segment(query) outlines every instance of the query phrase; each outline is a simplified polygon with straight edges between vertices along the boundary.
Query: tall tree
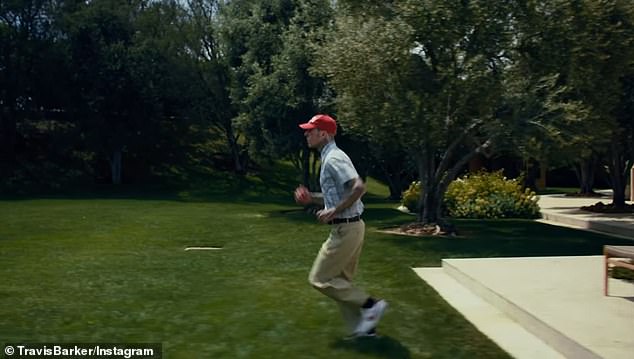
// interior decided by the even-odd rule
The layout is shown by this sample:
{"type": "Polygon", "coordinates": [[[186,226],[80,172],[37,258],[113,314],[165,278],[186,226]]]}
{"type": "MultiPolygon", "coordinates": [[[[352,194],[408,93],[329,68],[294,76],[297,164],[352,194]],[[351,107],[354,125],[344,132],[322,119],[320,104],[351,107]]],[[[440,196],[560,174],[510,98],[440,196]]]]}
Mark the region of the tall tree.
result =
{"type": "Polygon", "coordinates": [[[622,209],[625,205],[625,189],[628,171],[633,159],[631,155],[632,151],[632,114],[625,114],[623,110],[631,105],[626,94],[631,88],[631,80],[634,75],[634,5],[631,1],[619,0],[585,1],[582,15],[585,21],[582,26],[583,31],[580,30],[582,46],[575,55],[579,58],[577,69],[578,82],[577,91],[581,94],[583,102],[590,106],[598,119],[607,122],[610,129],[608,159],[605,163],[608,170],[613,192],[613,206],[622,209]]]}
{"type": "Polygon", "coordinates": [[[188,111],[192,106],[192,87],[197,77],[190,61],[190,51],[188,51],[186,37],[183,30],[190,22],[188,15],[180,2],[168,0],[150,2],[146,5],[142,5],[134,24],[135,31],[129,51],[130,80],[138,93],[142,118],[135,119],[140,123],[140,136],[135,137],[128,146],[128,155],[136,162],[134,167],[147,166],[138,176],[146,176],[164,173],[185,165],[191,151],[191,141],[195,133],[192,129],[195,120],[188,111]]]}
{"type": "Polygon", "coordinates": [[[11,0],[0,2],[0,84],[0,161],[0,180],[10,177],[18,166],[29,166],[38,162],[41,164],[48,161],[42,159],[51,156],[50,147],[41,140],[39,146],[35,141],[41,137],[43,132],[54,132],[56,127],[50,121],[53,114],[60,114],[61,104],[65,97],[65,72],[62,37],[55,31],[56,7],[57,1],[47,0],[28,1],[11,0]],[[57,86],[60,91],[50,91],[57,86]]]}
{"type": "Polygon", "coordinates": [[[288,25],[293,12],[293,3],[289,0],[263,1],[255,0],[230,1],[223,9],[222,31],[227,53],[233,76],[233,81],[231,87],[231,97],[239,112],[236,122],[241,132],[245,135],[248,142],[249,152],[254,155],[264,155],[268,154],[267,142],[264,135],[258,130],[264,126],[259,116],[265,115],[269,118],[274,117],[273,113],[278,113],[280,101],[273,96],[262,99],[252,99],[260,94],[250,94],[260,90],[255,86],[259,86],[269,93],[279,92],[277,83],[273,81],[264,82],[273,71],[273,57],[281,52],[283,45],[281,37],[285,29],[288,25]],[[263,99],[262,103],[256,102],[263,99]]]}
{"type": "Polygon", "coordinates": [[[135,31],[134,24],[140,6],[139,2],[97,0],[82,5],[68,17],[68,31],[71,42],[72,65],[76,70],[74,78],[77,101],[81,118],[80,127],[90,149],[106,158],[110,165],[112,182],[116,184],[121,183],[122,173],[123,153],[127,150],[127,146],[140,135],[142,112],[139,92],[132,79],[130,51],[135,31]]]}
{"type": "MultiPolygon", "coordinates": [[[[623,87],[623,93],[621,99],[621,106],[614,115],[620,125],[621,132],[619,137],[620,141],[619,146],[622,146],[623,150],[623,157],[625,161],[624,169],[625,173],[623,175],[626,180],[628,177],[628,171],[630,171],[629,175],[632,175],[632,168],[634,168],[634,75],[630,74],[622,79],[623,87]]],[[[630,178],[630,184],[634,182],[634,178],[630,178]]],[[[630,201],[634,202],[634,198],[630,197],[630,201]]]]}
{"type": "Polygon", "coordinates": [[[226,37],[230,44],[233,68],[235,72],[235,81],[232,94],[234,102],[240,106],[240,113],[236,121],[249,140],[251,152],[265,158],[289,158],[304,171],[304,182],[308,182],[310,165],[308,149],[305,145],[297,125],[316,113],[328,110],[323,79],[309,73],[314,51],[309,45],[322,41],[323,33],[329,26],[332,11],[327,0],[282,1],[244,1],[230,2],[227,8],[226,37]]]}
{"type": "Polygon", "coordinates": [[[73,77],[74,94],[77,99],[74,103],[79,133],[86,143],[86,151],[95,153],[97,157],[106,159],[109,165],[112,183],[118,184],[122,182],[124,163],[136,162],[137,167],[169,162],[179,133],[184,133],[186,127],[176,108],[184,105],[177,98],[186,90],[178,75],[183,75],[182,64],[175,60],[184,50],[183,42],[179,39],[176,26],[182,26],[182,13],[177,2],[150,2],[143,1],[96,0],[88,3],[81,3],[66,17],[65,28],[68,34],[73,77]]]}
{"type": "Polygon", "coordinates": [[[189,0],[186,5],[188,17],[187,26],[183,29],[186,47],[193,76],[188,93],[190,104],[186,114],[197,122],[201,128],[208,129],[198,141],[203,142],[210,140],[209,133],[215,134],[210,137],[222,137],[230,154],[234,170],[238,173],[244,173],[247,169],[246,150],[243,145],[241,135],[237,130],[234,120],[237,115],[237,106],[232,103],[230,94],[231,86],[233,80],[227,52],[228,44],[224,43],[221,34],[221,12],[224,2],[215,0],[189,0]]]}
{"type": "Polygon", "coordinates": [[[296,8],[289,24],[282,36],[283,49],[273,60],[274,71],[269,78],[280,85],[280,90],[277,95],[282,100],[283,115],[275,121],[265,130],[273,135],[268,138],[275,152],[280,153],[300,164],[299,168],[303,170],[304,184],[310,184],[311,174],[309,160],[310,151],[297,128],[298,123],[304,122],[318,112],[330,112],[334,109],[330,105],[331,95],[322,77],[310,73],[309,69],[313,62],[314,45],[324,42],[324,35],[329,29],[331,24],[332,12],[328,1],[318,0],[304,0],[296,2],[296,8]]]}
{"type": "MultiPolygon", "coordinates": [[[[476,155],[490,151],[497,138],[504,134],[508,126],[495,115],[499,106],[506,55],[505,50],[511,40],[506,2],[471,1],[467,2],[441,1],[393,1],[376,5],[366,10],[351,6],[337,16],[337,28],[329,42],[319,53],[318,71],[326,75],[338,94],[338,111],[343,122],[377,142],[386,145],[401,144],[415,160],[423,187],[419,218],[420,222],[443,224],[441,206],[447,186],[460,172],[468,161],[476,155]]],[[[348,2],[339,3],[343,8],[348,2]]]]}
{"type": "Polygon", "coordinates": [[[514,70],[519,70],[532,86],[548,78],[552,86],[541,96],[545,107],[561,114],[560,118],[552,117],[558,124],[554,127],[547,121],[543,122],[545,131],[534,137],[537,143],[542,145],[552,139],[547,157],[560,158],[575,164],[579,175],[582,193],[591,191],[594,172],[598,158],[610,158],[606,164],[610,173],[615,194],[614,201],[619,206],[623,205],[624,172],[626,172],[624,155],[627,151],[627,141],[623,129],[628,121],[619,121],[616,113],[623,113],[627,79],[632,74],[632,60],[634,56],[633,7],[632,2],[617,0],[592,1],[518,2],[515,27],[517,31],[517,59],[514,70]],[[564,117],[568,121],[558,121],[564,117]]]}

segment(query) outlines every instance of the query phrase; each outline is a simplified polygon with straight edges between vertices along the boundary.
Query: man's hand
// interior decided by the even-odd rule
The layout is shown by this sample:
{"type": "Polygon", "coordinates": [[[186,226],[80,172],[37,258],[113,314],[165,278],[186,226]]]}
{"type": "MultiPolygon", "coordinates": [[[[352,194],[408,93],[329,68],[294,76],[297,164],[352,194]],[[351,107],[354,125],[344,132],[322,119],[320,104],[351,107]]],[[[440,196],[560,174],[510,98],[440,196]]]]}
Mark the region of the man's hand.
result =
{"type": "Polygon", "coordinates": [[[301,185],[295,189],[294,196],[295,200],[297,203],[305,206],[310,204],[314,201],[310,192],[305,186],[301,185]]]}
{"type": "Polygon", "coordinates": [[[336,212],[336,208],[330,208],[332,209],[327,209],[321,210],[317,212],[317,218],[320,223],[325,224],[326,224],[335,218],[336,212]]]}

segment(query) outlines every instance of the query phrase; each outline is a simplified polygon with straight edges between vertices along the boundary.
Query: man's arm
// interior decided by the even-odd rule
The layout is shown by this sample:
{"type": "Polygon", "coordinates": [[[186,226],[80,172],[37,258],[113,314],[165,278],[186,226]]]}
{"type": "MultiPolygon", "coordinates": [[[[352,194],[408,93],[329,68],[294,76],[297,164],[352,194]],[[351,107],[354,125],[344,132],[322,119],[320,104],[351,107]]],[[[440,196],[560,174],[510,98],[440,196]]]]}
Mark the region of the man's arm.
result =
{"type": "Polygon", "coordinates": [[[366,184],[358,177],[346,183],[352,182],[351,186],[352,186],[350,195],[346,198],[341,201],[336,207],[326,210],[319,211],[317,214],[318,220],[322,223],[327,223],[334,219],[336,215],[354,204],[358,200],[366,193],[366,184]]]}
{"type": "Polygon", "coordinates": [[[352,186],[350,195],[346,198],[341,201],[335,208],[335,214],[340,213],[354,204],[358,200],[366,193],[366,186],[364,182],[358,177],[348,182],[348,183],[352,182],[352,186]]]}

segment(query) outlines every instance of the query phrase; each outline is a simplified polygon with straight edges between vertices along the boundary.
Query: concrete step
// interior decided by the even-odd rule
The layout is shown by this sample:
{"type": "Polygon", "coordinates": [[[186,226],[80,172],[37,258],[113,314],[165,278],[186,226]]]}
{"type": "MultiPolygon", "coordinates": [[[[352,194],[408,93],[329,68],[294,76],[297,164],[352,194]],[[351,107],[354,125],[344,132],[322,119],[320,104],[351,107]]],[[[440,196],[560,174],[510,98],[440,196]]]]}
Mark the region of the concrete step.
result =
{"type": "Polygon", "coordinates": [[[468,320],[480,331],[513,357],[519,359],[561,359],[566,358],[536,336],[529,332],[503,312],[468,289],[451,276],[442,268],[413,268],[417,275],[434,288],[439,294],[468,320]]]}
{"type": "Polygon", "coordinates": [[[568,358],[591,359],[600,359],[601,357],[596,355],[561,332],[555,329],[511,300],[483,283],[462,270],[461,264],[460,260],[443,260],[443,268],[447,274],[484,300],[491,304],[532,334],[536,336],[553,349],[561,353],[568,358]]]}
{"type": "MultiPolygon", "coordinates": [[[[448,277],[493,307],[560,355],[569,358],[593,359],[598,358],[631,358],[634,351],[634,299],[634,284],[618,281],[611,281],[610,286],[612,297],[604,297],[602,290],[602,256],[584,257],[499,258],[473,259],[444,259],[442,272],[448,277]]],[[[533,357],[545,358],[557,356],[551,353],[533,357]]],[[[508,350],[514,357],[520,357],[508,350]]]]}
{"type": "Polygon", "coordinates": [[[542,219],[551,223],[568,225],[576,228],[585,229],[604,234],[607,234],[630,239],[634,237],[634,217],[630,218],[626,217],[617,219],[603,219],[599,217],[592,218],[592,215],[571,215],[554,211],[542,210],[542,219]]]}

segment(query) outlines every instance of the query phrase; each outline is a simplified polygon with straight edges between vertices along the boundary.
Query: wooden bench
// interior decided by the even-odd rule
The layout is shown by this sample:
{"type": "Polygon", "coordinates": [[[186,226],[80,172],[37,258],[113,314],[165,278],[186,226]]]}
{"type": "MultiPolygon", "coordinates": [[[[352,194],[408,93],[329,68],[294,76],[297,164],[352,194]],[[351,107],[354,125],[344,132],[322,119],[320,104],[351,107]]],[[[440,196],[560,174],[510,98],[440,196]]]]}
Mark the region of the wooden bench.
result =
{"type": "Polygon", "coordinates": [[[607,296],[608,294],[608,287],[609,273],[610,267],[620,267],[629,269],[634,271],[634,246],[614,246],[606,245],[604,248],[605,268],[604,269],[604,295],[607,296]]]}

